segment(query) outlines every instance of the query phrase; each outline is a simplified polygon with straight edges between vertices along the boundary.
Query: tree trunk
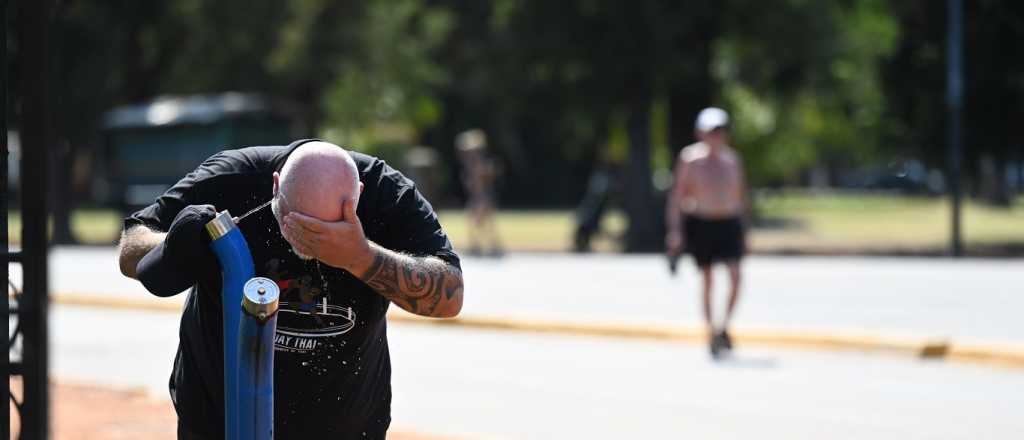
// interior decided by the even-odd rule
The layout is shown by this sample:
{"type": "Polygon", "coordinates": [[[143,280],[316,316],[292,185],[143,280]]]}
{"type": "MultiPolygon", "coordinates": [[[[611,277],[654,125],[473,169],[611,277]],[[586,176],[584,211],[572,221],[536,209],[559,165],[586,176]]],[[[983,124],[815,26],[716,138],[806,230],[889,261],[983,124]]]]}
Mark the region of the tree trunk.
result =
{"type": "Polygon", "coordinates": [[[711,105],[717,88],[711,75],[710,68],[712,57],[712,42],[719,32],[721,8],[715,1],[691,2],[689,7],[696,18],[690,32],[682,34],[675,44],[679,53],[687,53],[690,67],[674,78],[669,87],[669,129],[668,138],[672,157],[676,157],[681,149],[694,141],[694,121],[700,110],[711,105]]]}
{"type": "Polygon", "coordinates": [[[52,166],[51,167],[50,206],[53,221],[52,244],[78,244],[71,228],[71,214],[76,204],[75,200],[77,199],[73,182],[73,173],[75,158],[75,149],[65,140],[61,140],[55,146],[50,157],[52,166]]]}
{"type": "Polygon", "coordinates": [[[671,157],[676,158],[680,150],[687,145],[695,142],[694,133],[694,122],[699,111],[711,104],[711,79],[708,74],[697,80],[701,83],[674,84],[669,91],[669,131],[668,135],[671,157]]]}
{"type": "Polygon", "coordinates": [[[660,250],[661,232],[656,219],[663,215],[656,207],[653,198],[653,190],[651,182],[651,172],[650,131],[652,96],[649,84],[641,84],[631,100],[628,111],[627,128],[630,146],[624,186],[624,204],[629,221],[626,237],[625,252],[654,252],[660,250]]]}

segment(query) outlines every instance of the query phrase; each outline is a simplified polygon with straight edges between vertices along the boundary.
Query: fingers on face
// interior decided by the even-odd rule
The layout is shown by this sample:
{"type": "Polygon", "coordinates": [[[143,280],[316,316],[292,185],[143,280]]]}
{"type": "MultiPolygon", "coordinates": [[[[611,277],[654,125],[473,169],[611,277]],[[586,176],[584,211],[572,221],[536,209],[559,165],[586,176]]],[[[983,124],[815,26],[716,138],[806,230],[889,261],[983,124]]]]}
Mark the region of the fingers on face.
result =
{"type": "Polygon", "coordinates": [[[319,240],[318,234],[312,232],[286,223],[282,231],[287,241],[301,253],[314,256],[317,255],[316,250],[318,248],[319,240]]]}
{"type": "Polygon", "coordinates": [[[346,222],[353,223],[358,223],[358,218],[356,214],[356,205],[354,200],[348,199],[343,202],[343,218],[346,222]]]}
{"type": "Polygon", "coordinates": [[[285,218],[286,224],[315,233],[323,232],[326,228],[323,222],[312,217],[296,212],[290,212],[285,218]]]}

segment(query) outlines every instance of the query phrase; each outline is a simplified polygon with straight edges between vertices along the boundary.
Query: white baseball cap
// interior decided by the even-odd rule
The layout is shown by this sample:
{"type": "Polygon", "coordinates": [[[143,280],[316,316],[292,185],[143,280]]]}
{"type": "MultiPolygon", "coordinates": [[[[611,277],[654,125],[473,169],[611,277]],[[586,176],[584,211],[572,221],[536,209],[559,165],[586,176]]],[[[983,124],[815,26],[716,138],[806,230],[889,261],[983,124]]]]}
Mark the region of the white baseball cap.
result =
{"type": "Polygon", "coordinates": [[[729,117],[727,112],[720,108],[714,107],[709,107],[704,109],[698,114],[695,125],[696,130],[703,132],[708,132],[716,128],[729,126],[729,117]]]}

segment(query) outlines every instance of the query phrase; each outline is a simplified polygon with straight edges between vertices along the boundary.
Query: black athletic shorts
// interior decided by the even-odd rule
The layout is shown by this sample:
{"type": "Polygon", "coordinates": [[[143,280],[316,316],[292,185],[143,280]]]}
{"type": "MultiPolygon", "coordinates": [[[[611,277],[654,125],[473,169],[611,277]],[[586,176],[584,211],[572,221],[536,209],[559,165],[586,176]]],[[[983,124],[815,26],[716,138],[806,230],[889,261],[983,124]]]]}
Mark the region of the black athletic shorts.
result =
{"type": "Polygon", "coordinates": [[[726,262],[740,259],[743,255],[745,248],[743,225],[739,218],[707,219],[694,216],[685,216],[686,249],[694,258],[698,266],[706,266],[716,262],[726,262]]]}

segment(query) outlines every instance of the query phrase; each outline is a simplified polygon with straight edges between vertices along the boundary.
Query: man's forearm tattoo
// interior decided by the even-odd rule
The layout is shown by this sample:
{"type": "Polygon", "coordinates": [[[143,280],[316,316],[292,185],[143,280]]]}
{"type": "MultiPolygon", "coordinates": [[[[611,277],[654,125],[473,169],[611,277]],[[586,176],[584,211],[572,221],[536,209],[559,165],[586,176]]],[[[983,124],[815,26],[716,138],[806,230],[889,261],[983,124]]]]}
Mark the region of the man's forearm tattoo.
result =
{"type": "Polygon", "coordinates": [[[452,267],[437,259],[412,257],[381,252],[376,255],[370,268],[363,278],[369,286],[382,295],[406,310],[416,314],[432,316],[442,303],[452,300],[457,294],[461,294],[463,287],[458,269],[452,267]]]}

